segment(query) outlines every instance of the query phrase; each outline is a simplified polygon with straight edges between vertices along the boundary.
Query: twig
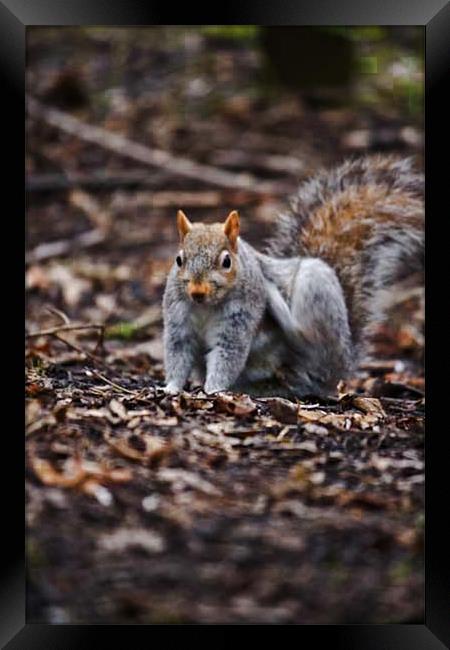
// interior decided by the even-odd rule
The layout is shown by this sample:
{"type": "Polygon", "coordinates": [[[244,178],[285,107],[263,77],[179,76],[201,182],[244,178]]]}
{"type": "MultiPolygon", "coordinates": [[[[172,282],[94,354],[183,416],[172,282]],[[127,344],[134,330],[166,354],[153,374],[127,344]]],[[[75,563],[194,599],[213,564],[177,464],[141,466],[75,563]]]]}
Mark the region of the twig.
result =
{"type": "Polygon", "coordinates": [[[104,376],[96,370],[92,369],[91,372],[96,376],[108,384],[123,392],[134,395],[139,391],[134,390],[130,390],[123,387],[110,380],[104,376]]]}
{"type": "Polygon", "coordinates": [[[47,310],[54,313],[64,320],[64,325],[57,326],[48,329],[26,334],[26,338],[35,338],[41,336],[51,336],[62,342],[74,350],[87,356],[95,361],[103,362],[98,358],[97,353],[104,354],[104,348],[105,326],[100,324],[71,325],[67,315],[60,311],[52,307],[47,307],[47,310]],[[99,333],[98,339],[93,353],[83,349],[59,335],[59,333],[64,332],[88,330],[89,329],[97,329],[99,333]]]}
{"type": "Polygon", "coordinates": [[[103,328],[99,330],[99,334],[97,342],[93,352],[94,355],[100,354],[101,356],[105,356],[106,352],[105,345],[104,346],[105,334],[105,327],[103,327],[103,328]]]}
{"type": "Polygon", "coordinates": [[[116,249],[143,248],[155,247],[159,246],[167,240],[161,236],[157,241],[154,237],[143,238],[141,234],[127,238],[110,240],[103,232],[93,230],[70,239],[41,244],[27,254],[25,258],[26,264],[32,264],[41,262],[54,257],[62,257],[66,255],[72,255],[74,251],[98,245],[110,241],[112,246],[116,249]]]}
{"type": "Polygon", "coordinates": [[[59,334],[55,332],[51,335],[58,340],[63,343],[68,347],[74,350],[79,353],[84,355],[96,362],[100,360],[93,354],[87,350],[85,350],[68,340],[58,335],[59,334]]]}
{"type": "Polygon", "coordinates": [[[162,168],[173,173],[205,182],[219,187],[231,189],[244,189],[258,194],[271,195],[277,195],[285,192],[285,187],[275,182],[261,181],[247,174],[236,174],[207,165],[195,162],[188,159],[174,156],[168,152],[157,149],[150,149],[123,136],[109,131],[103,128],[87,124],[76,118],[60,110],[47,107],[32,97],[27,95],[27,109],[29,115],[81,140],[92,143],[143,164],[162,168]]]}
{"type": "Polygon", "coordinates": [[[93,224],[95,226],[95,230],[105,233],[105,235],[109,234],[111,227],[111,217],[108,211],[103,209],[98,201],[85,191],[79,189],[75,189],[70,194],[69,200],[72,205],[85,213],[85,214],[93,224]]]}
{"type": "Polygon", "coordinates": [[[290,431],[291,427],[287,426],[284,426],[276,438],[276,441],[279,442],[283,440],[286,434],[290,431]]]}
{"type": "Polygon", "coordinates": [[[181,205],[185,208],[194,207],[216,207],[224,204],[226,200],[222,192],[214,190],[207,191],[160,191],[156,192],[148,191],[141,191],[134,193],[131,197],[129,192],[116,192],[111,203],[111,208],[115,210],[120,210],[125,209],[129,210],[142,207],[159,208],[173,208],[181,205]]]}
{"type": "Polygon", "coordinates": [[[70,325],[70,320],[68,316],[65,313],[58,309],[52,306],[47,306],[46,309],[49,312],[57,316],[62,320],[65,325],[70,325]]]}
{"type": "Polygon", "coordinates": [[[248,169],[252,168],[284,173],[294,175],[298,175],[305,172],[305,165],[300,158],[283,155],[268,155],[261,152],[251,152],[236,150],[219,150],[213,153],[212,159],[213,163],[217,165],[248,169]]]}
{"type": "Polygon", "coordinates": [[[62,325],[53,327],[48,329],[26,334],[26,338],[35,338],[40,336],[44,336],[58,334],[59,332],[70,331],[84,330],[91,329],[104,330],[105,326],[101,324],[85,324],[83,325],[62,325]]]}
{"type": "Polygon", "coordinates": [[[92,247],[104,242],[106,239],[106,233],[97,228],[76,236],[71,239],[60,240],[52,242],[40,244],[33,250],[26,254],[26,263],[31,264],[40,262],[50,258],[65,255],[79,249],[92,247]]]}
{"type": "Polygon", "coordinates": [[[167,175],[163,172],[156,174],[149,174],[147,170],[123,170],[125,171],[112,173],[105,171],[97,171],[90,173],[67,171],[56,173],[28,174],[26,178],[26,191],[31,192],[47,191],[73,189],[82,187],[95,189],[128,187],[138,185],[142,187],[157,187],[163,185],[167,179],[167,175]]]}

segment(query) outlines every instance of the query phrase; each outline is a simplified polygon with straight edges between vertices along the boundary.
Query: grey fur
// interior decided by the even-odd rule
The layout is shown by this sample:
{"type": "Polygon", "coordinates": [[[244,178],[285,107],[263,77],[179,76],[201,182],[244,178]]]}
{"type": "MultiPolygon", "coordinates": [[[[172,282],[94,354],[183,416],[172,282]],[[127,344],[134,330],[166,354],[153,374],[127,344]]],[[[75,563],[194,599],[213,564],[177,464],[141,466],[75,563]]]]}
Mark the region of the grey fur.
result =
{"type": "MultiPolygon", "coordinates": [[[[232,288],[212,304],[200,305],[193,303],[187,295],[175,264],[170,271],[163,300],[165,367],[168,392],[180,392],[193,370],[205,375],[205,391],[211,393],[227,389],[235,383],[245,366],[251,345],[264,312],[266,300],[263,276],[254,251],[247,243],[239,239],[236,259],[237,275],[232,288]]],[[[186,260],[189,274],[194,273],[200,278],[206,276],[211,277],[215,256],[204,246],[193,259],[191,267],[186,260]]]]}
{"type": "MultiPolygon", "coordinates": [[[[424,270],[424,208],[423,204],[424,186],[423,175],[414,170],[412,160],[380,155],[361,158],[347,161],[334,169],[319,172],[314,178],[302,184],[290,204],[290,209],[280,216],[275,225],[275,232],[268,245],[268,254],[278,259],[297,255],[318,257],[326,260],[328,246],[332,243],[325,239],[313,250],[306,247],[301,238],[302,232],[310,226],[309,221],[311,214],[324,205],[332,205],[341,192],[354,188],[374,186],[387,190],[372,207],[378,214],[387,216],[383,222],[366,216],[371,228],[371,234],[364,243],[364,247],[350,264],[344,258],[335,270],[341,283],[344,278],[351,282],[353,291],[352,301],[347,300],[346,304],[351,317],[358,311],[358,320],[350,318],[355,357],[359,357],[365,349],[367,336],[374,322],[381,320],[384,316],[381,308],[384,293],[395,283],[413,272],[424,270]]],[[[364,223],[360,217],[360,225],[364,223]]]]}
{"type": "Polygon", "coordinates": [[[278,265],[279,260],[258,254],[265,278],[268,301],[268,311],[266,318],[273,317],[278,327],[272,329],[272,335],[260,332],[253,345],[247,367],[241,378],[241,385],[253,393],[251,383],[270,380],[277,373],[282,373],[285,383],[293,394],[300,395],[310,394],[325,395],[333,392],[339,379],[350,371],[353,366],[353,355],[350,329],[345,301],[339,281],[333,269],[320,259],[308,258],[291,258],[278,265]],[[279,279],[280,269],[283,275],[283,283],[279,279]]]}
{"type": "Polygon", "coordinates": [[[395,281],[412,271],[423,267],[424,228],[417,228],[417,217],[423,217],[423,178],[413,170],[410,159],[400,160],[390,157],[376,157],[349,161],[329,172],[322,172],[302,186],[291,202],[290,210],[280,218],[266,254],[260,253],[239,237],[236,278],[232,288],[225,286],[213,267],[219,250],[203,243],[201,228],[194,223],[186,263],[186,274],[199,281],[205,277],[216,283],[216,302],[205,305],[194,305],[186,294],[185,283],[176,266],[170,271],[163,300],[165,363],[168,392],[179,392],[194,370],[205,383],[206,393],[233,388],[259,394],[266,391],[280,393],[280,379],[289,392],[299,396],[307,394],[326,395],[334,391],[338,382],[355,366],[364,347],[366,333],[371,324],[382,317],[380,307],[383,295],[395,281]],[[333,268],[322,258],[321,251],[309,251],[303,247],[300,236],[314,210],[333,201],[336,195],[346,189],[366,185],[381,185],[389,190],[376,209],[390,218],[377,224],[372,220],[371,234],[353,263],[352,272],[355,279],[353,303],[345,298],[340,273],[346,274],[345,259],[338,270],[333,268]],[[418,199],[408,203],[396,200],[400,194],[418,199]],[[357,325],[351,321],[356,308],[362,315],[357,325]]]}
{"type": "Polygon", "coordinates": [[[411,157],[400,159],[393,156],[369,156],[346,161],[332,170],[321,170],[311,179],[301,184],[297,192],[290,200],[290,209],[279,217],[275,225],[275,232],[269,243],[268,250],[269,254],[278,257],[301,255],[308,255],[309,251],[299,248],[298,234],[306,224],[311,213],[325,203],[331,202],[338,193],[350,187],[373,185],[385,185],[389,191],[403,191],[423,199],[424,189],[423,175],[414,171],[411,157]]]}

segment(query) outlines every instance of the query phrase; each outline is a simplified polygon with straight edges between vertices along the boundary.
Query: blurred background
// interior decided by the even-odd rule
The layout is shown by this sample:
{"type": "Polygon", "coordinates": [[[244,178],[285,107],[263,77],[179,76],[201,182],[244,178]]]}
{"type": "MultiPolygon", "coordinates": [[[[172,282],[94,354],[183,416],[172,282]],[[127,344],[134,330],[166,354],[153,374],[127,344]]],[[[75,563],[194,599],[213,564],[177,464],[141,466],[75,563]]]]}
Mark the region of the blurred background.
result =
{"type": "Polygon", "coordinates": [[[300,424],[286,406],[265,415],[246,401],[164,400],[154,388],[163,382],[161,300],[167,272],[177,251],[176,212],[181,207],[192,220],[222,221],[231,209],[240,209],[243,236],[260,249],[291,192],[312,174],[352,156],[381,152],[410,156],[423,169],[423,103],[424,31],[422,27],[357,27],[160,26],[132,28],[73,27],[27,28],[26,225],[27,561],[28,573],[27,622],[69,623],[98,622],[152,623],[215,622],[354,623],[421,622],[423,613],[423,307],[422,278],[411,278],[392,292],[388,320],[373,333],[374,358],[340,388],[381,399],[387,416],[370,402],[356,412],[350,402],[307,406],[300,424]],[[95,324],[95,329],[63,330],[75,325],[95,324]]]}

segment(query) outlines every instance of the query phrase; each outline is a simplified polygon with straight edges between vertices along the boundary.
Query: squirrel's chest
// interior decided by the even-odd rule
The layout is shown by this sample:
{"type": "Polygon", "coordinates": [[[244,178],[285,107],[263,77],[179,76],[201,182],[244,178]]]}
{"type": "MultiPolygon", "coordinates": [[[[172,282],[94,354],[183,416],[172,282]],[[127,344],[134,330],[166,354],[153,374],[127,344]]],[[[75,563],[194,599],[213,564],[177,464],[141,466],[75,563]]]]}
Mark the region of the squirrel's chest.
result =
{"type": "Polygon", "coordinates": [[[200,304],[193,309],[190,315],[191,324],[199,343],[205,346],[210,345],[213,339],[218,317],[217,313],[211,308],[200,304]]]}

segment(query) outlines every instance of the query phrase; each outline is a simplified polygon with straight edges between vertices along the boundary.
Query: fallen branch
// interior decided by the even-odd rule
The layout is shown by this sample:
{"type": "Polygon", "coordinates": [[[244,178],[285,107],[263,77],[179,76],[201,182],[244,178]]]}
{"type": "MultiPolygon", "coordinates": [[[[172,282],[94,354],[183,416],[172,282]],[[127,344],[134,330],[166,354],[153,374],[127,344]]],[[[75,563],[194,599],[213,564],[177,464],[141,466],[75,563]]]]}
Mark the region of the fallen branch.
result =
{"type": "Polygon", "coordinates": [[[85,324],[83,325],[62,325],[53,327],[48,329],[26,334],[26,338],[38,338],[36,337],[58,334],[61,332],[73,331],[77,331],[91,329],[96,329],[101,332],[105,330],[105,326],[101,324],[85,324]]]}
{"type": "Polygon", "coordinates": [[[91,369],[92,374],[113,387],[122,392],[124,392],[128,394],[137,395],[140,391],[133,390],[127,389],[124,387],[110,380],[97,371],[93,369],[91,369]]]}
{"type": "Polygon", "coordinates": [[[52,333],[52,337],[63,343],[68,347],[73,350],[89,358],[95,362],[101,361],[96,355],[87,350],[83,349],[72,342],[62,337],[57,333],[52,333]]]}
{"type": "Polygon", "coordinates": [[[44,105],[32,97],[27,96],[27,109],[29,115],[81,140],[92,143],[143,164],[162,168],[173,173],[224,188],[233,189],[244,189],[258,194],[271,195],[284,194],[286,187],[279,183],[259,180],[247,174],[236,174],[207,165],[195,162],[188,159],[174,156],[168,152],[157,149],[150,149],[123,136],[109,131],[103,128],[87,124],[76,118],[62,111],[44,105]]]}
{"type": "Polygon", "coordinates": [[[30,252],[26,254],[25,260],[27,264],[32,264],[40,262],[50,258],[66,255],[80,249],[89,248],[104,242],[107,236],[105,232],[96,228],[92,230],[85,232],[70,239],[59,240],[45,243],[39,245],[30,252]]]}
{"type": "MultiPolygon", "coordinates": [[[[93,247],[111,240],[105,233],[95,229],[74,237],[75,238],[41,244],[31,251],[26,254],[25,261],[27,265],[34,264],[56,257],[62,257],[68,255],[72,255],[77,251],[87,248],[93,247]]],[[[141,248],[145,247],[149,248],[153,247],[157,247],[166,242],[166,239],[162,237],[156,242],[154,237],[143,238],[141,234],[122,239],[114,239],[111,245],[116,249],[141,248]]]]}
{"type": "Polygon", "coordinates": [[[72,205],[80,210],[85,214],[95,227],[94,230],[105,233],[105,236],[110,233],[111,225],[111,217],[109,212],[101,207],[100,203],[89,194],[82,190],[76,189],[71,192],[70,195],[69,200],[72,205]]]}
{"type": "Polygon", "coordinates": [[[268,155],[261,152],[251,152],[235,150],[218,150],[212,154],[212,160],[214,164],[226,167],[232,167],[236,169],[255,169],[286,174],[297,175],[303,174],[305,170],[305,166],[300,158],[283,155],[268,155]]]}
{"type": "MultiPolygon", "coordinates": [[[[105,330],[105,326],[101,324],[95,324],[73,325],[64,321],[64,324],[36,332],[26,334],[27,339],[37,338],[43,336],[49,336],[61,342],[71,349],[89,358],[93,361],[104,365],[103,361],[96,355],[97,351],[103,352],[105,330]],[[88,350],[83,349],[71,341],[70,341],[59,335],[63,332],[79,331],[95,329],[99,332],[97,343],[93,354],[88,350]]],[[[65,321],[68,317],[58,310],[48,309],[52,311],[65,321]]]]}
{"type": "Polygon", "coordinates": [[[185,208],[194,207],[217,207],[225,203],[225,198],[221,192],[215,191],[191,192],[173,191],[164,191],[156,192],[143,191],[132,194],[123,192],[116,193],[112,199],[110,207],[114,210],[133,209],[145,207],[152,208],[171,208],[182,206],[185,208]]]}
{"type": "Polygon", "coordinates": [[[106,241],[110,233],[111,227],[111,221],[109,213],[101,207],[98,201],[82,190],[73,190],[70,195],[70,203],[75,207],[83,211],[95,227],[91,230],[80,234],[69,239],[59,240],[38,245],[35,249],[26,254],[26,264],[38,263],[47,259],[72,253],[76,250],[93,247],[106,241]]]}
{"type": "Polygon", "coordinates": [[[63,311],[56,308],[52,306],[47,306],[46,309],[48,312],[53,314],[60,318],[64,324],[65,325],[69,325],[72,323],[71,322],[69,318],[63,311]]]}
{"type": "Polygon", "coordinates": [[[149,174],[147,170],[132,170],[128,171],[116,172],[95,171],[91,173],[68,171],[61,173],[52,173],[30,174],[26,176],[26,191],[32,192],[62,190],[80,188],[80,187],[96,189],[115,189],[121,187],[132,187],[136,185],[143,187],[156,187],[160,186],[167,181],[167,174],[162,172],[159,174],[149,174]]]}

